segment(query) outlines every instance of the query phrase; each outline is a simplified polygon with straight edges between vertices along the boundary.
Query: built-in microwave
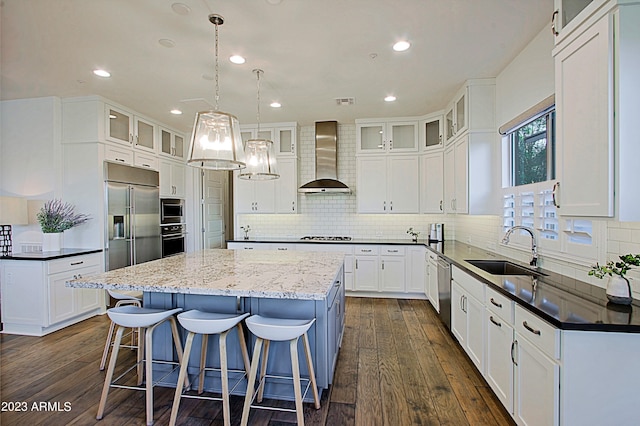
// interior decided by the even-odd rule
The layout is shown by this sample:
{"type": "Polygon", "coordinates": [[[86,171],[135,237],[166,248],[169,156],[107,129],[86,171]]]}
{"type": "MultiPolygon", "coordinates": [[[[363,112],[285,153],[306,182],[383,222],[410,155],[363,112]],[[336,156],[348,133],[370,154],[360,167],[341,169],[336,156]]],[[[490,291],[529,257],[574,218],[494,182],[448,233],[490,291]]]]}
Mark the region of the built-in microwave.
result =
{"type": "Polygon", "coordinates": [[[161,208],[161,224],[177,224],[184,223],[184,201],[181,199],[172,199],[164,198],[160,200],[161,208]]]}

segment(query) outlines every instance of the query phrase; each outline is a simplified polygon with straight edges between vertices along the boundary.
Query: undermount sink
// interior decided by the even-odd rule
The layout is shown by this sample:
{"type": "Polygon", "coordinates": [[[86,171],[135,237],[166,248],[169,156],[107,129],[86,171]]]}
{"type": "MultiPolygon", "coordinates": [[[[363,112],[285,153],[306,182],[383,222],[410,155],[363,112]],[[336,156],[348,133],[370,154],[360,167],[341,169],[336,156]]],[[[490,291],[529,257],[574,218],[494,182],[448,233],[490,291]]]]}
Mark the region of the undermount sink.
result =
{"type": "Polygon", "coordinates": [[[493,275],[518,275],[539,276],[544,274],[527,268],[505,260],[465,260],[470,264],[479,268],[493,275]]]}

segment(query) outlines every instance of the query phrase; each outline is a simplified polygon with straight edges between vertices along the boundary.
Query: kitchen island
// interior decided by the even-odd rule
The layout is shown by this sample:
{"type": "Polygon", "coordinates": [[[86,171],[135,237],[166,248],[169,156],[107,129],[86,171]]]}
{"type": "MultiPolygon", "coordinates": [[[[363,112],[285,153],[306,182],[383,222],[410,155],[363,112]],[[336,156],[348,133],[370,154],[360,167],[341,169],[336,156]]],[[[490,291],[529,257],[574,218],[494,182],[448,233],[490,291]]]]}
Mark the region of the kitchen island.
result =
{"type": "MultiPolygon", "coordinates": [[[[203,250],[197,252],[178,255],[70,281],[66,284],[71,287],[99,289],[135,290],[144,292],[144,307],[168,309],[179,307],[185,310],[196,309],[213,312],[232,313],[248,312],[273,317],[317,320],[308,333],[319,391],[331,385],[344,325],[344,286],[343,271],[344,255],[339,253],[215,250],[203,250]]],[[[173,361],[177,359],[174,353],[168,324],[164,324],[154,332],[154,359],[173,361]]],[[[287,343],[273,342],[269,359],[269,369],[277,374],[290,375],[290,364],[287,343]]],[[[264,391],[267,398],[293,399],[293,391],[290,383],[270,383],[264,391]]],[[[236,333],[228,336],[229,369],[243,369],[236,333]]],[[[219,365],[216,339],[211,339],[208,354],[208,364],[219,365]]],[[[219,377],[211,375],[205,379],[205,390],[220,392],[219,377]]],[[[194,349],[191,356],[189,373],[196,374],[199,361],[199,351],[194,349]]],[[[175,387],[178,372],[173,372],[166,381],[175,387]]],[[[233,392],[243,396],[246,387],[243,383],[233,392]]],[[[301,365],[301,374],[306,374],[306,367],[301,365]]],[[[251,336],[250,348],[254,345],[251,336]]]]}

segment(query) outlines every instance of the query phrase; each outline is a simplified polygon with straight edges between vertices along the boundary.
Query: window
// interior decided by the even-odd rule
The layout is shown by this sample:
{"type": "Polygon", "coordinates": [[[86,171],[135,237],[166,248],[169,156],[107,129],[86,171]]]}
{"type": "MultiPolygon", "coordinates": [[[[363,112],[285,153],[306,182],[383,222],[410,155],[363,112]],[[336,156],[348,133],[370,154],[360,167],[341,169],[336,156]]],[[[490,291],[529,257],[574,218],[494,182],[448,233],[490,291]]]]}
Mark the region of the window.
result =
{"type": "Polygon", "coordinates": [[[507,134],[510,152],[510,178],[511,186],[518,186],[551,180],[555,178],[555,146],[554,142],[555,130],[555,110],[552,108],[545,111],[539,116],[521,125],[507,134]]]}

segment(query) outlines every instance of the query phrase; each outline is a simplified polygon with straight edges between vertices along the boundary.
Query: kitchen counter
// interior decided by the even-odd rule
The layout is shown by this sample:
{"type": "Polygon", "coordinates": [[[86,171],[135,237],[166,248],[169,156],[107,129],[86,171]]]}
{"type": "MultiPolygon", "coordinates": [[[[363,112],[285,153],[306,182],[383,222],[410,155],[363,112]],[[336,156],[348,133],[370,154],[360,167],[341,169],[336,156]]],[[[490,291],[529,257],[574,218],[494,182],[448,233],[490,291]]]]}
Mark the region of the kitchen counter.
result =
{"type": "Polygon", "coordinates": [[[131,290],[159,293],[171,293],[288,299],[319,300],[326,298],[336,273],[343,263],[345,255],[338,253],[278,252],[219,250],[213,249],[173,256],[70,281],[67,286],[85,288],[131,290]]]}
{"type": "Polygon", "coordinates": [[[30,252],[26,253],[15,253],[9,256],[0,257],[0,260],[24,260],[45,261],[69,257],[102,252],[102,249],[86,249],[64,248],[59,251],[30,252]]]}

